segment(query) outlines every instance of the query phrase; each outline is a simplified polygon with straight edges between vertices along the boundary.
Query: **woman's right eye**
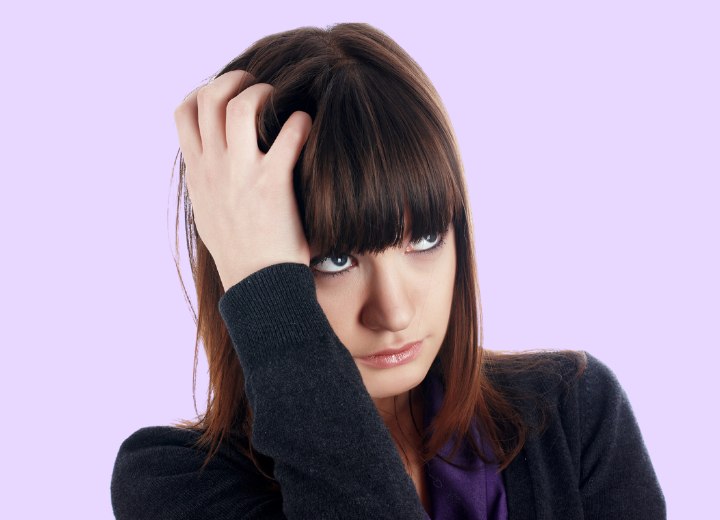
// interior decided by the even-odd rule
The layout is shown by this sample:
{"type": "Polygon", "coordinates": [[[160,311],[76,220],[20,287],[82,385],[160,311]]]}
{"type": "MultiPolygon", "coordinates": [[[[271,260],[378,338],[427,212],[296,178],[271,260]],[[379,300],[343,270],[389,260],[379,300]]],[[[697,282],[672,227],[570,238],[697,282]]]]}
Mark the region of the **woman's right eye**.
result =
{"type": "Polygon", "coordinates": [[[311,264],[315,271],[324,276],[337,276],[346,273],[352,265],[351,259],[353,258],[348,255],[336,255],[315,259],[311,264]],[[324,269],[318,269],[317,266],[324,266],[324,269]],[[348,265],[348,261],[350,261],[350,265],[348,265]]]}

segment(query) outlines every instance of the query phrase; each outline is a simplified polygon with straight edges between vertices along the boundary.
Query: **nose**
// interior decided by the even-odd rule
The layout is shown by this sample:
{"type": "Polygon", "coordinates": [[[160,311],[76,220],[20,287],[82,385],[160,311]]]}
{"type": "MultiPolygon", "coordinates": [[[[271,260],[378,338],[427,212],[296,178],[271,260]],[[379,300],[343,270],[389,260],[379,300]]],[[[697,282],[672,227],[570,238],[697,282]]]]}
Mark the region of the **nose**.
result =
{"type": "Polygon", "coordinates": [[[403,277],[400,262],[393,263],[393,258],[383,258],[384,254],[376,255],[376,261],[367,282],[368,283],[367,298],[361,312],[361,319],[364,325],[372,330],[382,330],[399,331],[407,329],[415,318],[415,307],[410,292],[409,282],[403,277]]]}

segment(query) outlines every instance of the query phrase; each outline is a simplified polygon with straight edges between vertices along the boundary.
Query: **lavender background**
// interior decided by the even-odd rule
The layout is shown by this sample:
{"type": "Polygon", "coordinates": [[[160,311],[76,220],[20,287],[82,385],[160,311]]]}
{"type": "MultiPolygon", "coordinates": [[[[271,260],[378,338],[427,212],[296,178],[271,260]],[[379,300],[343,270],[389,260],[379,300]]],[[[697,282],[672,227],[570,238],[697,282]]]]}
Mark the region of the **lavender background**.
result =
{"type": "MultiPolygon", "coordinates": [[[[714,447],[716,427],[718,323],[720,82],[720,7],[712,1],[642,1],[473,3],[369,2],[339,7],[335,2],[275,2],[269,11],[257,2],[90,3],[86,2],[38,3],[3,7],[0,26],[2,117],[2,309],[4,373],[0,380],[3,410],[0,518],[112,518],[109,491],[111,469],[121,441],[137,428],[195,416],[192,398],[193,323],[181,293],[171,254],[172,222],[166,220],[175,192],[169,178],[178,145],[172,112],[184,96],[261,36],[299,26],[363,20],[387,32],[419,62],[441,93],[459,139],[472,200],[486,347],[498,349],[570,348],[590,351],[614,370],[630,399],[668,502],[669,518],[708,518],[714,503],[718,454],[714,447]]],[[[207,379],[201,359],[197,389],[201,412],[207,379]]],[[[184,260],[184,274],[192,292],[192,280],[184,260]]]]}

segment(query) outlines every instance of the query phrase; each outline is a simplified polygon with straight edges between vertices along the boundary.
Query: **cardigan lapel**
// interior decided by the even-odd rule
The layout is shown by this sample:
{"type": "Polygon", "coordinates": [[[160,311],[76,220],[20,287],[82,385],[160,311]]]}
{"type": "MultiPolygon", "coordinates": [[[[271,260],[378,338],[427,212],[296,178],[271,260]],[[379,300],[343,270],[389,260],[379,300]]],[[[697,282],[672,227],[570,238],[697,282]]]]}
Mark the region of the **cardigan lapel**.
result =
{"type": "Polygon", "coordinates": [[[507,498],[508,514],[508,520],[536,520],[535,497],[532,478],[529,468],[527,456],[524,448],[502,473],[507,498]]]}

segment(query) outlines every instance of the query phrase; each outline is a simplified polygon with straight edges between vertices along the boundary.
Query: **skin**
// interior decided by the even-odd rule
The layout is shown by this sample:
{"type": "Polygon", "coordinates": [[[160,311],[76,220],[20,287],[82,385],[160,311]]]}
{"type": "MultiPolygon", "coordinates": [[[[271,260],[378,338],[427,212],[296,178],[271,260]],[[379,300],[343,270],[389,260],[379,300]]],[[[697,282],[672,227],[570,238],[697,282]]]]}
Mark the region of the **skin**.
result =
{"type": "MultiPolygon", "coordinates": [[[[246,71],[230,71],[191,93],[177,108],[174,114],[181,150],[186,166],[185,180],[199,236],[213,258],[225,291],[256,271],[271,265],[288,262],[310,265],[311,250],[304,234],[293,190],[292,171],[311,129],[312,122],[308,113],[297,111],[290,115],[269,151],[265,155],[257,147],[256,115],[273,88],[269,84],[257,83],[241,91],[241,84],[246,78],[246,71]],[[237,251],[253,251],[248,255],[238,255],[237,251]]],[[[420,356],[409,364],[380,370],[356,362],[367,389],[399,448],[408,447],[411,468],[418,466],[412,455],[420,441],[412,425],[409,404],[409,391],[417,391],[438,352],[446,331],[449,318],[455,269],[455,250],[454,235],[451,227],[445,236],[446,243],[432,253],[419,253],[406,237],[403,247],[388,249],[376,255],[362,255],[355,259],[348,273],[337,277],[315,276],[318,300],[336,334],[354,358],[422,339],[423,345],[420,356]],[[393,396],[398,396],[396,414],[393,396]]],[[[414,411],[422,427],[422,403],[413,393],[414,411]]],[[[413,472],[413,477],[422,497],[423,479],[413,472]]],[[[434,242],[423,242],[420,247],[426,248],[434,242]]]]}

